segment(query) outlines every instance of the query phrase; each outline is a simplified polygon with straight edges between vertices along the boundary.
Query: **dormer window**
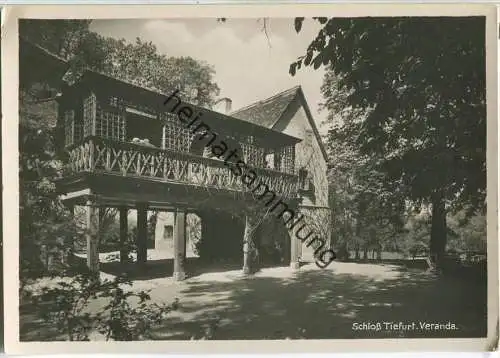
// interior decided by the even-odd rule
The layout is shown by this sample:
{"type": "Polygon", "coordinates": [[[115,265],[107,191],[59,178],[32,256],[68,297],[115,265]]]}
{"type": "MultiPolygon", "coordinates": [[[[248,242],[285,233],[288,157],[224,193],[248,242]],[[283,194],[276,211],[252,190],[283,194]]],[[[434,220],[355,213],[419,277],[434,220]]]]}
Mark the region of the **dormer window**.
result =
{"type": "Polygon", "coordinates": [[[305,132],[305,140],[307,143],[311,143],[313,139],[313,131],[309,129],[306,129],[305,132]]]}

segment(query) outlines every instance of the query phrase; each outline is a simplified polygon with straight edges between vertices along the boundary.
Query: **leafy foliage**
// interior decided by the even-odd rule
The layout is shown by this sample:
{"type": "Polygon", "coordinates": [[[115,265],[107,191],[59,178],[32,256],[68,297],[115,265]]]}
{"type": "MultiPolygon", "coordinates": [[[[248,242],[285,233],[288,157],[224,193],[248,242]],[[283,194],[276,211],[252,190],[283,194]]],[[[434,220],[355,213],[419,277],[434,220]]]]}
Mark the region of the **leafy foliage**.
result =
{"type": "Polygon", "coordinates": [[[349,91],[345,104],[350,105],[353,110],[368,110],[366,119],[347,128],[362,151],[368,153],[379,153],[387,157],[384,167],[393,178],[402,178],[412,198],[419,199],[428,197],[431,191],[445,189],[450,199],[458,194],[460,199],[477,203],[484,199],[485,179],[485,77],[484,18],[450,18],[444,19],[394,18],[390,19],[330,19],[309,47],[304,62],[310,56],[314,57],[310,63],[328,65],[338,79],[336,87],[349,91]],[[434,41],[429,41],[418,35],[425,30],[433,35],[434,41]],[[432,181],[427,180],[429,175],[437,174],[432,181]]]}
{"type": "Polygon", "coordinates": [[[400,237],[397,243],[397,247],[398,251],[403,253],[407,257],[414,258],[421,255],[427,256],[429,252],[430,222],[430,214],[426,212],[420,213],[412,213],[408,216],[404,227],[405,231],[400,237]]]}
{"type": "Polygon", "coordinates": [[[391,250],[394,246],[396,235],[402,231],[404,209],[404,199],[396,193],[388,190],[383,184],[385,178],[384,173],[377,170],[375,163],[347,143],[340,141],[336,135],[335,128],[330,131],[330,138],[328,145],[331,161],[329,172],[330,192],[333,209],[333,236],[340,258],[347,259],[347,252],[353,250],[357,252],[363,250],[366,254],[368,250],[376,250],[379,254],[382,249],[391,250]]]}
{"type": "Polygon", "coordinates": [[[150,42],[144,42],[137,38],[135,44],[128,44],[123,40],[116,40],[109,38],[103,40],[106,56],[103,72],[115,77],[131,81],[140,85],[158,90],[165,93],[171,93],[178,88],[183,97],[197,104],[210,107],[214,104],[214,98],[219,92],[219,87],[211,80],[215,72],[210,66],[199,62],[190,57],[168,57],[157,52],[157,47],[150,42]]]}
{"type": "Polygon", "coordinates": [[[467,209],[463,209],[458,212],[449,218],[449,227],[453,234],[450,238],[449,245],[450,250],[457,252],[486,253],[487,237],[486,212],[477,211],[471,217],[467,209]]]}
{"type": "Polygon", "coordinates": [[[117,277],[112,280],[101,281],[94,275],[87,273],[77,275],[70,281],[61,280],[44,287],[37,293],[32,294],[31,299],[34,305],[39,308],[39,313],[42,318],[53,323],[58,331],[65,334],[69,341],[88,341],[90,336],[94,332],[99,332],[107,340],[129,341],[152,338],[152,330],[164,320],[170,312],[178,307],[178,299],[169,305],[165,304],[159,305],[150,303],[151,299],[147,291],[136,291],[124,288],[131,285],[131,281],[125,277],[117,277]],[[106,302],[95,312],[90,310],[89,305],[94,302],[106,302]]]}
{"type": "Polygon", "coordinates": [[[52,20],[48,19],[26,20],[19,20],[19,35],[37,44],[51,52],[69,61],[81,47],[83,42],[89,31],[89,26],[92,20],[52,20]]]}
{"type": "Polygon", "coordinates": [[[89,30],[90,20],[22,20],[20,26],[20,34],[31,41],[64,58],[70,62],[72,70],[65,78],[69,81],[74,81],[84,68],[89,68],[129,82],[166,93],[179,89],[182,97],[199,105],[210,107],[215,103],[215,98],[219,93],[219,88],[213,80],[214,71],[212,67],[205,63],[200,62],[190,57],[171,57],[159,53],[157,47],[151,42],[145,42],[137,37],[135,43],[128,43],[123,39],[118,40],[110,37],[105,37],[89,30]]]}
{"type": "Polygon", "coordinates": [[[150,339],[152,338],[152,330],[164,320],[170,311],[177,309],[178,305],[177,298],[171,305],[163,304],[150,303],[151,298],[148,292],[144,291],[137,292],[123,289],[120,285],[131,285],[130,281],[123,278],[117,278],[113,281],[104,283],[100,289],[99,298],[109,298],[108,302],[97,315],[98,319],[98,329],[100,333],[104,335],[106,339],[128,341],[150,339]],[[135,305],[131,303],[131,299],[137,301],[135,305]]]}
{"type": "MultiPolygon", "coordinates": [[[[20,155],[19,159],[20,177],[20,263],[21,275],[31,275],[35,273],[40,273],[47,267],[43,263],[41,254],[44,250],[48,254],[55,251],[65,256],[69,255],[71,246],[69,239],[76,237],[78,233],[77,228],[71,220],[70,213],[59,200],[55,189],[54,180],[60,176],[61,164],[57,157],[54,138],[55,129],[51,123],[55,115],[53,107],[46,103],[38,104],[33,103],[34,97],[22,90],[20,104],[20,155]]],[[[35,90],[41,86],[33,86],[35,90]]]]}
{"type": "Polygon", "coordinates": [[[69,341],[89,341],[88,333],[91,328],[92,322],[92,318],[90,313],[85,311],[85,309],[92,298],[96,298],[98,286],[98,281],[93,277],[89,275],[78,275],[70,282],[62,280],[48,287],[42,287],[40,294],[24,290],[24,294],[30,296],[33,305],[37,308],[42,319],[47,320],[53,323],[58,331],[66,335],[69,341]]]}
{"type": "MultiPolygon", "coordinates": [[[[435,210],[431,233],[431,251],[442,257],[446,240],[445,211],[454,208],[468,207],[472,210],[484,206],[486,187],[486,163],[485,20],[481,17],[457,18],[409,18],[315,18],[324,26],[306,50],[306,54],[290,65],[290,72],[293,76],[301,66],[326,66],[328,70],[323,91],[327,99],[325,108],[343,118],[343,124],[336,132],[376,164],[376,169],[385,175],[384,185],[388,190],[396,192],[416,204],[432,203],[435,210]]],[[[296,31],[300,31],[304,19],[298,18],[295,22],[296,31]]]]}
{"type": "Polygon", "coordinates": [[[337,89],[338,78],[331,72],[327,72],[321,89],[326,102],[321,107],[329,111],[327,121],[331,123],[327,136],[327,148],[330,160],[329,171],[330,194],[333,207],[333,234],[339,253],[344,253],[343,258],[347,258],[348,251],[354,250],[359,257],[358,251],[363,250],[366,256],[367,250],[376,250],[379,256],[382,249],[388,251],[395,251],[395,241],[403,228],[405,205],[404,195],[397,190],[398,188],[390,184],[386,174],[381,170],[379,165],[383,158],[362,153],[352,139],[344,130],[348,123],[360,121],[366,116],[366,111],[353,109],[347,105],[347,99],[350,93],[344,89],[337,89]]]}

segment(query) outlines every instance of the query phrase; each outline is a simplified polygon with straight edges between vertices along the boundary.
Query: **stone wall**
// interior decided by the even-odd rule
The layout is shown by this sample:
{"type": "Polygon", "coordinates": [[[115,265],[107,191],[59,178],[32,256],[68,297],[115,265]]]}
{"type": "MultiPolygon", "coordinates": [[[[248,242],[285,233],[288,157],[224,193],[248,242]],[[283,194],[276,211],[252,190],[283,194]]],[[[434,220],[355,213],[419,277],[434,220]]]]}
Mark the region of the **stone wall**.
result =
{"type": "Polygon", "coordinates": [[[159,212],[157,218],[155,230],[155,250],[173,250],[173,241],[174,219],[175,216],[173,212],[159,212]]]}

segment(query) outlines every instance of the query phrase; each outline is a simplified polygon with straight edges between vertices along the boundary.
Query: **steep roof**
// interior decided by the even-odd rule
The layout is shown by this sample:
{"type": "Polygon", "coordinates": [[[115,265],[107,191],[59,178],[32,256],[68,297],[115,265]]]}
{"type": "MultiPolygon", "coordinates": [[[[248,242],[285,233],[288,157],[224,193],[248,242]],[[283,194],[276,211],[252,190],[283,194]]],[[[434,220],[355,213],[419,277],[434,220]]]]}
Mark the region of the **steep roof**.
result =
{"type": "Polygon", "coordinates": [[[61,85],[63,76],[69,68],[69,63],[62,58],[40,46],[27,40],[21,36],[19,39],[19,52],[20,82],[21,86],[40,81],[47,82],[56,87],[61,85]]]}
{"type": "MultiPolygon", "coordinates": [[[[168,107],[165,101],[168,95],[157,90],[149,88],[121,79],[116,78],[107,74],[87,68],[79,79],[79,80],[67,88],[66,93],[73,91],[78,92],[79,88],[93,88],[94,91],[110,92],[119,97],[131,99],[133,102],[145,104],[162,111],[171,111],[170,105],[177,103],[174,101],[170,102],[168,107]]],[[[237,132],[241,132],[268,139],[271,144],[284,145],[296,144],[300,139],[277,130],[271,128],[247,121],[206,108],[187,102],[181,101],[187,105],[196,113],[203,114],[203,122],[216,132],[223,127],[230,128],[237,132]]]]}
{"type": "Polygon", "coordinates": [[[259,101],[232,112],[229,115],[236,118],[273,129],[278,122],[283,116],[293,101],[299,100],[306,113],[308,121],[319,144],[320,149],[325,161],[328,161],[328,156],[321,137],[315,123],[300,84],[277,94],[264,100],[259,101]]]}
{"type": "Polygon", "coordinates": [[[280,119],[289,105],[295,98],[300,87],[301,86],[296,86],[287,90],[286,90],[264,100],[259,101],[237,110],[230,113],[230,115],[239,119],[257,124],[265,127],[272,128],[276,122],[280,119]]]}

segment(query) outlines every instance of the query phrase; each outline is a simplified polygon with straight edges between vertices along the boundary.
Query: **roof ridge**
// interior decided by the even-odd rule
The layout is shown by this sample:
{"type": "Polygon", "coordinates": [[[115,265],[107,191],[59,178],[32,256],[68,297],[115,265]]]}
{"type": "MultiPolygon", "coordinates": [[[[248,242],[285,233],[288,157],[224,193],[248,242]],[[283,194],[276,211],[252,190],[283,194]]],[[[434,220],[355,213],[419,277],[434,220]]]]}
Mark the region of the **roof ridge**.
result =
{"type": "Polygon", "coordinates": [[[256,105],[260,105],[275,99],[276,98],[285,94],[285,93],[299,90],[301,87],[300,85],[296,85],[296,86],[289,88],[262,100],[259,100],[251,103],[234,111],[232,111],[228,114],[231,115],[236,114],[242,111],[252,107],[256,105]]]}
{"type": "Polygon", "coordinates": [[[320,134],[315,121],[312,114],[308,104],[307,100],[303,91],[301,91],[301,98],[303,103],[302,104],[306,112],[306,115],[310,124],[314,134],[318,142],[321,151],[323,155],[326,162],[328,163],[328,154],[325,147],[322,139],[322,135],[320,134]]]}

